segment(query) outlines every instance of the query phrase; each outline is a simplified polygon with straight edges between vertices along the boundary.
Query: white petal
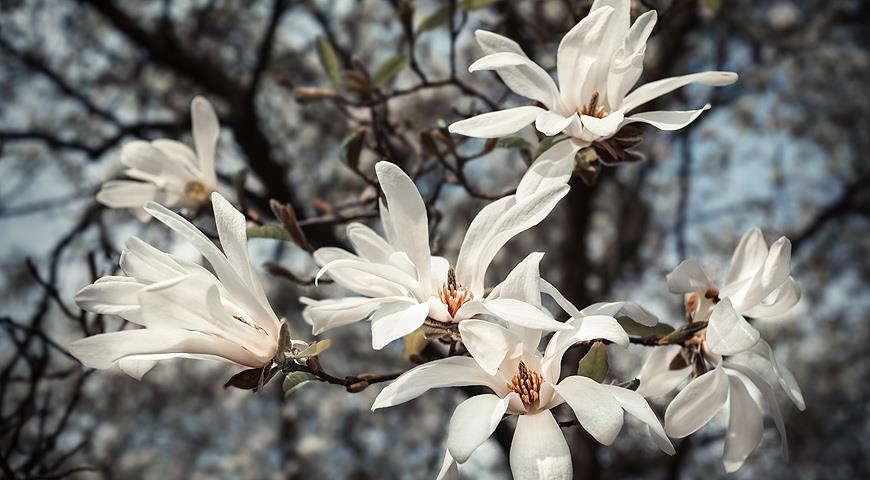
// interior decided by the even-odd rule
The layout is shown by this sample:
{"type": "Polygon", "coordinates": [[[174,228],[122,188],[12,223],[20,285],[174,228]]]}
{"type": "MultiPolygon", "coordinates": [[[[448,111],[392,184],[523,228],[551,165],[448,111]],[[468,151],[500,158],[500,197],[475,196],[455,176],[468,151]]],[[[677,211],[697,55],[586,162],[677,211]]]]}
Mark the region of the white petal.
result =
{"type": "Polygon", "coordinates": [[[757,227],[753,227],[742,236],[731,258],[727,276],[726,277],[726,283],[729,284],[752,277],[762,268],[768,253],[768,247],[761,230],[757,227]]]}
{"type": "Polygon", "coordinates": [[[119,276],[108,276],[99,278],[96,282],[81,289],[75,296],[75,301],[80,308],[95,313],[121,316],[125,318],[129,315],[135,315],[139,308],[137,293],[146,286],[131,278],[119,276]]]}
{"type": "Polygon", "coordinates": [[[712,86],[725,86],[735,83],[738,77],[735,72],[710,71],[667,78],[652,82],[642,85],[627,95],[622,105],[622,109],[626,113],[652,100],[691,83],[697,83],[712,86]]]}
{"type": "Polygon", "coordinates": [[[486,55],[488,55],[499,52],[509,52],[524,55],[520,46],[514,41],[501,35],[488,31],[479,29],[474,32],[476,41],[486,55]]]}
{"type": "Polygon", "coordinates": [[[800,388],[796,380],[791,372],[777,361],[774,353],[770,345],[766,341],[761,340],[752,348],[754,353],[768,360],[775,374],[782,389],[799,410],[803,411],[806,407],[805,401],[800,388]]]}
{"type": "Polygon", "coordinates": [[[656,10],[649,10],[637,18],[625,37],[623,45],[616,53],[610,66],[610,70],[607,80],[607,99],[608,105],[614,108],[620,108],[626,93],[634,86],[643,71],[643,63],[646,47],[646,43],[653,30],[657,20],[657,14],[656,10]]]}
{"type": "Polygon", "coordinates": [[[679,393],[669,405],[665,414],[665,429],[669,436],[677,438],[682,438],[695,432],[703,426],[720,410],[727,400],[729,387],[727,376],[719,366],[694,379],[679,393]]]}
{"type": "Polygon", "coordinates": [[[553,136],[559,134],[569,126],[576,117],[576,113],[570,115],[566,117],[553,111],[544,111],[539,114],[535,121],[535,128],[546,136],[553,136]]]}
{"type": "Polygon", "coordinates": [[[730,406],[729,421],[725,440],[723,460],[726,472],[731,473],[739,469],[749,455],[760,443],[763,435],[763,416],[759,407],[740,378],[729,375],[730,391],[730,406]]]}
{"type": "Polygon", "coordinates": [[[671,293],[682,293],[699,292],[703,293],[716,287],[706,274],[698,263],[693,260],[684,260],[671,272],[666,277],[667,284],[671,293]]]}
{"type": "Polygon", "coordinates": [[[500,75],[507,86],[515,93],[524,97],[541,102],[549,108],[554,108],[559,93],[554,81],[546,71],[523,54],[511,52],[498,52],[487,55],[476,61],[468,68],[469,72],[484,70],[494,70],[500,75]]]}
{"type": "Polygon", "coordinates": [[[103,369],[111,367],[114,363],[125,357],[134,355],[175,353],[180,354],[199,354],[212,355],[234,363],[251,367],[258,367],[264,365],[256,357],[242,347],[217,337],[196,332],[173,329],[149,329],[130,330],[96,335],[79,340],[70,345],[70,353],[80,360],[84,365],[92,368],[103,369]]]}
{"type": "Polygon", "coordinates": [[[393,247],[372,229],[360,223],[355,222],[348,225],[346,230],[348,238],[357,254],[361,257],[367,260],[378,263],[388,263],[390,256],[396,251],[393,247]]]}
{"type": "Polygon", "coordinates": [[[575,162],[573,157],[580,148],[568,139],[558,142],[540,155],[522,176],[517,188],[516,197],[518,202],[526,199],[545,190],[560,188],[568,183],[573,172],[575,162]]]}
{"type": "Polygon", "coordinates": [[[573,473],[570,451],[560,428],[549,410],[543,410],[533,414],[524,414],[519,416],[510,449],[510,462],[511,470],[514,480],[571,480],[573,473]]]}
{"type": "Polygon", "coordinates": [[[489,387],[498,395],[507,395],[507,388],[502,379],[488,375],[481,369],[475,360],[469,357],[448,357],[448,358],[432,361],[416,367],[404,373],[380,392],[373,405],[372,410],[393,406],[406,402],[419,396],[432,388],[478,385],[489,387]]]}
{"type": "Polygon", "coordinates": [[[659,420],[644,397],[637,392],[613,385],[602,385],[619,403],[624,410],[648,426],[654,441],[658,447],[668,454],[672,456],[675,452],[674,448],[667,436],[659,420]]]}
{"type": "Polygon", "coordinates": [[[591,12],[569,31],[563,38],[560,43],[557,54],[557,65],[558,81],[562,99],[566,105],[577,108],[581,105],[581,92],[586,79],[586,73],[593,63],[609,19],[614,12],[613,8],[605,7],[591,12]]]}
{"type": "Polygon", "coordinates": [[[658,322],[658,318],[640,305],[633,302],[599,302],[584,308],[581,312],[581,316],[598,315],[606,315],[614,317],[626,317],[635,322],[645,326],[655,326],[658,322]]]}
{"type": "Polygon", "coordinates": [[[431,266],[428,227],[428,217],[425,205],[412,179],[396,165],[382,160],[375,165],[380,185],[386,198],[391,224],[398,234],[396,240],[396,246],[407,254],[415,266],[419,275],[419,280],[425,289],[429,289],[430,270],[431,266]]]}
{"type": "Polygon", "coordinates": [[[515,133],[524,127],[532,123],[544,109],[533,106],[522,106],[482,114],[463,120],[454,123],[449,126],[449,132],[479,138],[497,138],[515,133]]]}
{"type": "Polygon", "coordinates": [[[496,395],[490,394],[471,396],[457,406],[450,420],[447,439],[447,447],[450,454],[458,463],[465,463],[471,455],[495,430],[507,409],[509,402],[509,396],[503,399],[496,395]]]}
{"type": "Polygon", "coordinates": [[[789,277],[782,285],[771,294],[772,300],[761,303],[747,310],[745,315],[752,318],[764,318],[771,317],[783,314],[790,310],[793,306],[797,304],[801,297],[801,291],[799,286],[793,277],[789,277]]]}
{"type": "Polygon", "coordinates": [[[139,380],[155,366],[156,366],[157,360],[150,359],[149,356],[143,356],[139,357],[128,357],[120,359],[118,363],[119,368],[132,378],[139,380]]]}
{"type": "Polygon", "coordinates": [[[551,297],[571,318],[579,318],[584,315],[554,286],[542,278],[540,280],[540,286],[541,292],[545,293],[551,297]]]}
{"type": "MultiPolygon", "coordinates": [[[[322,267],[315,277],[316,282],[327,272],[334,272],[330,275],[338,281],[339,273],[350,281],[355,280],[357,282],[350,282],[347,286],[356,283],[363,279],[368,282],[375,281],[368,286],[381,291],[408,291],[417,298],[422,298],[423,296],[419,282],[407,273],[392,265],[376,264],[365,261],[340,259],[331,261],[322,267]],[[386,282],[393,284],[393,288],[387,288],[386,282]],[[360,278],[353,278],[355,272],[360,278]]],[[[358,288],[352,288],[359,293],[367,295],[367,290],[363,284],[358,288]]]]}
{"type": "Polygon", "coordinates": [[[365,263],[372,267],[372,263],[364,260],[360,257],[340,248],[332,247],[323,247],[316,250],[313,255],[315,261],[322,267],[328,267],[326,272],[320,271],[318,275],[325,273],[340,286],[359,294],[370,297],[396,296],[401,295],[406,296],[410,295],[410,288],[418,288],[418,283],[404,272],[400,271],[391,265],[380,265],[386,269],[401,276],[402,281],[398,283],[393,280],[383,278],[380,274],[371,274],[356,267],[361,263],[365,263]],[[344,262],[336,263],[337,260],[344,260],[344,262]]]}
{"type": "MultiPolygon", "coordinates": [[[[732,296],[736,310],[743,312],[759,304],[773,292],[784,284],[790,276],[791,243],[787,238],[782,237],[775,242],[771,246],[762,268],[746,289],[736,295],[743,296],[740,300],[732,296]]],[[[723,288],[723,292],[728,291],[723,288]]]]}
{"type": "Polygon", "coordinates": [[[377,308],[385,302],[398,300],[403,297],[370,298],[360,297],[350,297],[338,299],[328,299],[317,301],[303,297],[299,299],[306,307],[303,312],[303,319],[312,326],[312,334],[317,335],[332,329],[367,319],[377,308]]]}
{"type": "Polygon", "coordinates": [[[526,257],[518,264],[514,268],[507,276],[504,281],[495,287],[494,287],[488,298],[510,298],[522,301],[537,306],[541,306],[541,297],[539,287],[540,279],[539,266],[544,254],[541,252],[533,252],[526,257]]]}
{"type": "Polygon", "coordinates": [[[208,185],[213,187],[217,185],[217,180],[215,170],[216,147],[220,131],[218,119],[213,107],[204,97],[196,96],[191,103],[191,110],[193,137],[199,162],[199,169],[208,185]]]}
{"type": "Polygon", "coordinates": [[[661,130],[670,131],[677,130],[685,127],[691,123],[705,111],[712,107],[708,104],[698,110],[680,111],[653,111],[638,113],[625,118],[619,127],[632,123],[640,122],[649,124],[661,130]]]}
{"type": "Polygon", "coordinates": [[[557,330],[570,330],[571,327],[555,320],[549,314],[545,313],[539,308],[524,302],[512,299],[499,298],[485,301],[484,305],[487,311],[491,314],[506,322],[513,323],[523,327],[550,331],[557,330]]]}
{"type": "Polygon", "coordinates": [[[788,446],[784,420],[777,400],[775,392],[771,385],[753,370],[745,366],[737,364],[730,364],[726,362],[722,366],[740,373],[750,380],[761,393],[766,405],[766,411],[772,416],[780,437],[781,443],[781,449],[784,457],[788,459],[788,446]]]}
{"type": "Polygon", "coordinates": [[[574,375],[566,378],[553,387],[556,391],[568,404],[574,412],[583,428],[598,441],[605,445],[610,445],[616,438],[623,425],[623,409],[611,393],[601,385],[593,380],[582,376],[574,375]]]}
{"type": "Polygon", "coordinates": [[[96,196],[96,200],[102,204],[112,208],[142,208],[145,203],[156,198],[158,194],[158,188],[153,184],[136,181],[122,180],[111,180],[103,183],[100,190],[96,196]]]}
{"type": "Polygon", "coordinates": [[[655,397],[667,394],[679,386],[682,382],[688,378],[691,372],[691,367],[687,366],[677,370],[670,370],[670,364],[682,349],[681,345],[669,345],[667,346],[658,346],[652,349],[652,353],[647,358],[638,377],[641,382],[637,392],[646,397],[655,397]]]}
{"type": "MultiPolygon", "coordinates": [[[[523,353],[522,339],[509,330],[501,326],[485,320],[469,319],[459,323],[459,331],[464,345],[483,370],[490,375],[495,375],[505,358],[518,356],[523,353]]],[[[535,349],[536,345],[525,346],[531,350],[535,349]]]]}
{"type": "Polygon", "coordinates": [[[725,298],[720,301],[713,309],[709,318],[706,336],[707,345],[713,353],[720,355],[733,355],[747,350],[753,347],[760,337],[760,333],[753,327],[739,314],[734,310],[729,299],[725,298]]]}
{"type": "Polygon", "coordinates": [[[603,118],[599,118],[587,115],[581,115],[581,122],[583,127],[599,137],[609,137],[616,133],[622,124],[624,117],[622,111],[614,111],[603,118]]]}
{"type": "Polygon", "coordinates": [[[445,450],[445,455],[440,469],[436,477],[436,480],[460,480],[460,477],[456,460],[450,455],[449,450],[445,450]]]}
{"type": "Polygon", "coordinates": [[[380,350],[389,343],[402,337],[418,329],[424,323],[430,309],[428,303],[395,302],[379,307],[372,315],[372,347],[376,350],[380,350]]]}
{"type": "Polygon", "coordinates": [[[158,148],[156,142],[148,142],[137,140],[123,145],[120,156],[121,162],[132,169],[139,170],[162,182],[158,186],[165,187],[170,187],[178,191],[182,191],[186,183],[199,178],[199,173],[197,165],[190,162],[188,157],[182,156],[167,155],[162,149],[158,148]]]}
{"type": "Polygon", "coordinates": [[[130,236],[125,242],[126,249],[122,252],[119,264],[125,274],[144,284],[154,283],[168,279],[203,271],[204,269],[198,265],[183,260],[161,251],[135,236],[130,236]]]}

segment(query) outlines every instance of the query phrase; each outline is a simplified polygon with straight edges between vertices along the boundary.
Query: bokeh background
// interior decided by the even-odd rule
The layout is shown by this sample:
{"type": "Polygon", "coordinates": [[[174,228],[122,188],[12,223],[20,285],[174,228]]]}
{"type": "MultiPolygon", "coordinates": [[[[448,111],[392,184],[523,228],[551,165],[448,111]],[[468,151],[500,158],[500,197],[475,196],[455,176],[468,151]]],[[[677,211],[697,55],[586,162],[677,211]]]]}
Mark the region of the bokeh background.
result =
{"type": "MultiPolygon", "coordinates": [[[[372,164],[386,158],[413,172],[432,209],[435,248],[452,258],[471,218],[490,195],[515,186],[532,151],[499,147],[481,156],[483,141],[453,138],[466,162],[467,183],[458,182],[429,146],[445,124],[495,105],[522,105],[491,73],[467,74],[466,67],[480,55],[472,35],[480,27],[513,37],[533,59],[552,72],[558,40],[589,10],[589,0],[535,1],[77,0],[0,0],[0,343],[0,478],[360,478],[432,478],[440,464],[449,413],[466,393],[442,390],[388,411],[369,412],[379,385],[354,395],[327,384],[310,383],[285,402],[278,381],[256,394],[222,388],[233,369],[222,363],[165,361],[138,383],[117,371],[88,372],[64,352],[68,343],[87,334],[131,327],[113,319],[83,314],[72,301],[75,290],[115,268],[124,238],[132,234],[191,259],[194,251],[156,224],[140,224],[128,212],[106,210],[93,200],[100,183],[120,174],[119,146],[135,138],[177,138],[190,143],[189,101],[198,94],[214,102],[222,122],[218,167],[225,194],[269,221],[268,198],[292,203],[313,245],[345,245],[343,227],[348,217],[376,224],[372,164]],[[398,54],[406,65],[370,93],[353,90],[354,77],[369,75],[398,54]],[[317,55],[317,39],[333,46],[342,83],[334,87],[317,55]],[[361,128],[367,131],[361,156],[348,155],[341,141],[361,128]]],[[[800,413],[784,403],[791,459],[781,458],[775,429],[769,424],[763,444],[733,478],[870,479],[870,394],[868,260],[870,222],[870,89],[870,2],[859,0],[635,0],[635,11],[659,10],[659,23],[648,49],[643,81],[710,69],[737,70],[741,81],[725,89],[688,88],[659,100],[656,108],[688,109],[710,102],[715,107],[680,133],[645,130],[644,162],[603,170],[592,187],[574,178],[571,193],[541,226],[516,238],[497,258],[490,278],[498,279],[529,251],[546,251],[541,272],[578,305],[623,298],[640,302],[666,322],[679,324],[681,300],[667,292],[663,276],[685,257],[701,259],[713,276],[721,273],[742,232],[759,225],[770,242],[785,234],[793,243],[793,273],[803,288],[802,302],[788,315],[758,325],[803,386],[808,408],[800,413]]],[[[601,447],[577,427],[566,429],[578,478],[723,478],[721,420],[678,444],[674,458],[658,453],[631,422],[612,447],[601,447]]],[[[316,270],[307,252],[288,243],[254,238],[249,244],[256,262],[281,264],[296,280],[263,272],[274,308],[291,322],[296,337],[312,338],[300,315],[299,295],[326,296],[338,291],[306,284],[316,270]]],[[[410,367],[400,344],[372,353],[367,323],[325,333],[334,343],[322,359],[331,371],[346,373],[399,371],[410,367]]],[[[506,425],[461,469],[468,478],[510,478],[506,457],[511,425],[506,425]]],[[[648,351],[634,345],[626,352],[611,352],[614,379],[632,379],[648,351]]],[[[534,148],[538,141],[530,127],[520,135],[534,148]]],[[[207,215],[196,222],[212,232],[207,215]]]]}

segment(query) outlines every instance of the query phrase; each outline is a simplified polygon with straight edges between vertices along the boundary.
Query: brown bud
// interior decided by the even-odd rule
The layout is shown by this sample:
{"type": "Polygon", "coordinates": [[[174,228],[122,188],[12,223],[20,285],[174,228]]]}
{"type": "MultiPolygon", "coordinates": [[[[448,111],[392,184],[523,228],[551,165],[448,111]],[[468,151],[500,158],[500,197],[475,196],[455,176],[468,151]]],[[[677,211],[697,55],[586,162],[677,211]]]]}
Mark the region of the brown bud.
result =
{"type": "Polygon", "coordinates": [[[347,386],[346,389],[349,393],[358,393],[364,390],[369,386],[368,382],[363,380],[359,382],[354,383],[347,386]]]}
{"type": "Polygon", "coordinates": [[[294,96],[297,101],[310,101],[333,98],[337,96],[336,92],[333,90],[315,87],[295,87],[293,90],[294,96]]]}

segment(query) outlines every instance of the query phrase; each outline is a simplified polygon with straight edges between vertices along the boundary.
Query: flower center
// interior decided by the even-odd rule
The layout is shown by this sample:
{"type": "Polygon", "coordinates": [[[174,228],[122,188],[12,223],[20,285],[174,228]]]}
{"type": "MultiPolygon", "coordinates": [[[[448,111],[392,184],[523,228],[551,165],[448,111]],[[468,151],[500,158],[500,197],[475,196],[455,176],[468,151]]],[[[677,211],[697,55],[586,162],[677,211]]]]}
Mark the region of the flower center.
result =
{"type": "Polygon", "coordinates": [[[447,309],[451,316],[454,316],[461,306],[471,300],[473,296],[471,292],[463,286],[457,283],[454,269],[452,266],[448,270],[448,278],[446,283],[438,289],[438,296],[447,309]]]}
{"type": "Polygon", "coordinates": [[[602,118],[606,117],[607,113],[603,106],[598,105],[599,97],[599,93],[597,90],[592,93],[589,103],[585,105],[577,112],[581,115],[585,115],[594,117],[598,118],[602,118]]]}
{"type": "Polygon", "coordinates": [[[184,188],[184,194],[188,199],[197,204],[202,204],[207,202],[211,191],[201,182],[194,180],[187,183],[184,188]]]}
{"type": "Polygon", "coordinates": [[[509,384],[507,385],[509,389],[517,393],[521,398],[524,405],[530,406],[539,399],[540,388],[543,380],[541,375],[534,371],[529,370],[523,361],[520,361],[518,368],[518,373],[514,375],[509,384]]]}

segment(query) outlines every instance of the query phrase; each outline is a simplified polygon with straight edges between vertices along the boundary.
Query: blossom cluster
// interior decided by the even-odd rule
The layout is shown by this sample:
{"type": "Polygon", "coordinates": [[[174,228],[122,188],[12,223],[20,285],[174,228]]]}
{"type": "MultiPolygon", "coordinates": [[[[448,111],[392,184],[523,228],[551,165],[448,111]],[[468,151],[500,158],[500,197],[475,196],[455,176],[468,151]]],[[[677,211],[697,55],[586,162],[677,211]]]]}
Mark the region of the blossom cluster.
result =
{"type": "MultiPolygon", "coordinates": [[[[422,338],[436,353],[382,388],[371,408],[377,410],[408,402],[435,388],[481,387],[486,393],[471,396],[456,407],[449,422],[444,463],[438,478],[451,478],[506,417],[517,416],[509,460],[514,479],[572,478],[571,454],[554,411],[572,412],[578,424],[604,446],[615,442],[627,414],[641,423],[653,445],[667,454],[675,454],[671,438],[683,438],[708,424],[727,403],[729,416],[723,456],[725,470],[736,471],[763,439],[763,413],[772,416],[786,450],[785,430],[775,391],[782,390],[800,410],[805,406],[798,384],[754,326],[754,320],[781,315],[797,304],[801,292],[790,272],[790,242],[784,237],[768,246],[760,229],[750,229],[738,244],[721,283],[713,282],[698,262],[686,259],[667,276],[667,286],[685,305],[685,324],[674,330],[635,302],[601,302],[579,309],[540,273],[543,252],[530,252],[498,283],[486,275],[495,257],[515,236],[540,224],[568,193],[578,150],[609,140],[628,124],[642,122],[667,130],[683,128],[705,110],[634,112],[642,104],[691,82],[721,87],[737,80],[732,72],[704,72],[656,81],[631,90],[641,75],[646,44],[656,22],[655,10],[642,14],[631,24],[629,0],[596,0],[589,14],[566,34],[559,46],[556,62],[558,85],[511,40],[482,30],[475,35],[485,55],[468,70],[494,70],[511,90],[538,103],[484,114],[451,124],[450,132],[489,139],[510,134],[533,122],[540,134],[560,137],[527,168],[514,192],[484,206],[470,223],[455,259],[432,254],[429,212],[414,180],[397,165],[380,160],[373,167],[382,195],[379,208],[383,236],[363,223],[350,223],[345,230],[352,250],[324,246],[311,254],[320,268],[315,279],[329,278],[350,295],[323,299],[301,297],[302,317],[316,335],[357,322],[370,321],[372,349],[379,350],[394,342],[422,338]],[[564,353],[575,348],[617,354],[634,342],[651,350],[635,381],[603,383],[603,376],[563,366],[564,353]],[[662,422],[646,399],[670,398],[662,422]],[[628,335],[628,324],[633,331],[666,332],[657,336],[628,335]]],[[[110,207],[134,208],[139,219],[155,218],[191,243],[209,264],[208,269],[131,237],[120,259],[121,275],[104,276],[81,290],[75,300],[84,310],[120,317],[143,328],[95,335],[72,343],[70,352],[89,368],[117,367],[139,379],[161,360],[176,357],[224,360],[256,374],[244,388],[261,388],[274,374],[284,374],[292,389],[306,380],[339,381],[322,370],[316,357],[328,344],[290,339],[288,323],[276,314],[247,252],[247,218],[220,194],[214,164],[220,127],[213,107],[199,96],[191,104],[195,151],[175,140],[133,141],[120,152],[129,180],[106,181],[97,199],[110,207]],[[220,248],[176,210],[199,211],[211,204],[220,248]]],[[[361,376],[343,384],[350,391],[360,391],[375,379],[361,376]]]]}

